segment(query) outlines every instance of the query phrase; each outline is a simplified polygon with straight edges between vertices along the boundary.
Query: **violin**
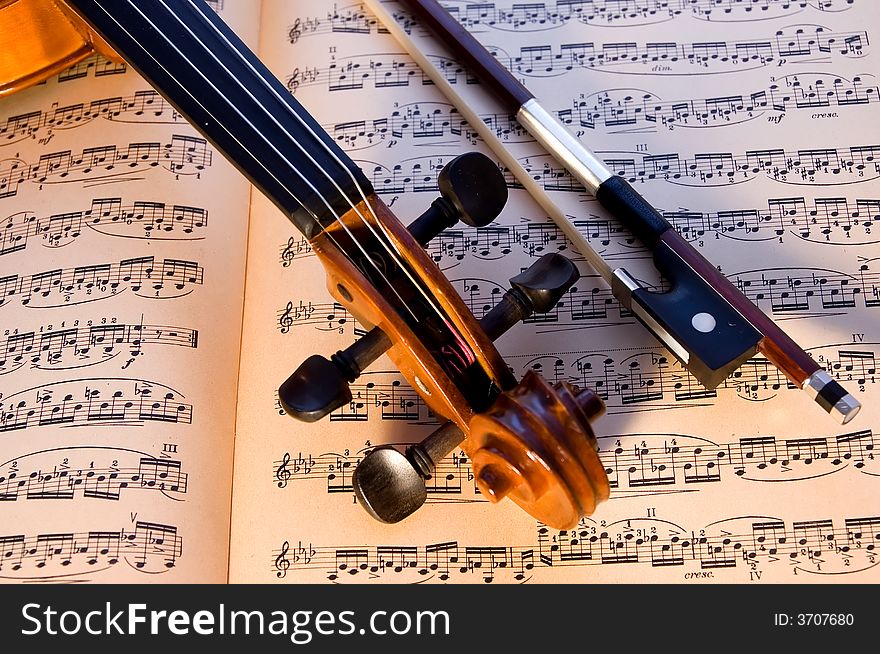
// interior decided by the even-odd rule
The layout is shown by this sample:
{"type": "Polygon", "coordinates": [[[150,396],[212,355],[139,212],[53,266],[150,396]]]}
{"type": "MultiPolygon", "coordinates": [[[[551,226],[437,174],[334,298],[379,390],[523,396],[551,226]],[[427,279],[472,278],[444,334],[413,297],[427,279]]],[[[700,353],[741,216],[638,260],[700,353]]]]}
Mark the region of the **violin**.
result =
{"type": "Polygon", "coordinates": [[[123,61],[115,51],[71,9],[65,3],[48,0],[0,0],[0,52],[4,53],[0,60],[0,96],[10,94],[43,81],[95,53],[117,62],[123,61]]]}
{"type": "Polygon", "coordinates": [[[510,280],[511,288],[479,322],[423,248],[444,229],[460,221],[477,228],[496,219],[507,199],[506,183],[496,164],[481,154],[467,152],[448,163],[437,180],[441,194],[421,216],[406,228],[376,194],[366,176],[211,8],[201,0],[0,0],[0,8],[13,15],[14,28],[0,28],[0,45],[7,54],[0,65],[0,93],[8,93],[48,77],[93,51],[128,62],[276,205],[308,241],[325,269],[329,293],[369,331],[359,341],[329,357],[311,355],[278,389],[286,413],[309,423],[352,401],[349,384],[382,354],[386,352],[409,384],[444,424],[426,439],[402,452],[390,446],[375,447],[359,464],[352,478],[360,503],[375,519],[395,523],[416,511],[426,501],[426,482],[439,460],[460,448],[471,458],[478,488],[494,503],[507,496],[540,521],[556,529],[570,529],[610,494],[591,423],[604,412],[604,403],[594,392],[562,382],[551,384],[532,371],[517,381],[492,341],[532,313],[549,312],[579,277],[573,262],[558,254],[547,255],[510,280]]]}

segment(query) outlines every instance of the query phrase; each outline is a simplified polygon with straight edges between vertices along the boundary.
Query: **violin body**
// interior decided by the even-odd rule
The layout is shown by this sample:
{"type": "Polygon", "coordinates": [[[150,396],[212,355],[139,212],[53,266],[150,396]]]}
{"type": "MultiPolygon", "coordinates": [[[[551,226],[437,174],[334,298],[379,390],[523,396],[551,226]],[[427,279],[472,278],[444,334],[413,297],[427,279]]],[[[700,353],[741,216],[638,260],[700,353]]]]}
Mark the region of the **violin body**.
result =
{"type": "Polygon", "coordinates": [[[407,229],[376,194],[366,176],[260,61],[202,0],[0,0],[2,11],[27,29],[0,24],[0,43],[7,53],[0,68],[0,91],[8,93],[39,81],[95,51],[110,57],[117,52],[274,203],[309,242],[325,269],[329,293],[370,332],[350,347],[329,357],[310,356],[278,389],[284,411],[303,421],[315,421],[352,400],[348,384],[386,350],[402,375],[444,425],[404,454],[392,448],[375,448],[354,473],[355,490],[365,509],[378,519],[389,523],[405,518],[424,502],[425,482],[438,461],[460,447],[473,459],[477,486],[493,502],[507,496],[549,526],[570,529],[608,495],[608,482],[589,423],[605,411],[596,394],[561,383],[550,385],[532,373],[518,383],[492,341],[531,313],[549,312],[579,277],[575,265],[559,254],[547,255],[511,280],[513,288],[478,322],[423,247],[445,228],[461,220],[474,227],[485,226],[499,214],[508,195],[504,178],[494,161],[475,153],[458,156],[443,169],[438,182],[442,195],[407,229]]]}
{"type": "Polygon", "coordinates": [[[18,91],[43,81],[95,53],[117,61],[122,60],[100,36],[62,2],[50,0],[0,0],[0,51],[3,55],[0,59],[0,96],[18,91]]]}

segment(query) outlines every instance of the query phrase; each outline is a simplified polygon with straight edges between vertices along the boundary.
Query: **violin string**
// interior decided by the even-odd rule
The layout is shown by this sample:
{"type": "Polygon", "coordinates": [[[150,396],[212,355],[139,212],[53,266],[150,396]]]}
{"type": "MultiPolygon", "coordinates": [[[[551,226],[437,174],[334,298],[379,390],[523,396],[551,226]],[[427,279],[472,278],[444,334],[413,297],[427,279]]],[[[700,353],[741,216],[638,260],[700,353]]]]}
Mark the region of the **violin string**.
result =
{"type": "MultiPolygon", "coordinates": [[[[461,342],[445,315],[436,305],[433,297],[414,276],[405,263],[397,246],[375,212],[358,180],[349,168],[300,115],[293,109],[270,83],[257,71],[253,65],[229,40],[205,12],[206,5],[199,5],[191,0],[187,0],[200,16],[205,24],[217,34],[257,78],[260,82],[300,124],[309,134],[315,138],[324,150],[345,172],[351,180],[368,210],[387,240],[381,238],[370,223],[339,185],[330,173],[326,172],[314,159],[311,155],[272,115],[267,113],[271,119],[309,159],[314,165],[327,174],[327,178],[345,199],[359,218],[392,257],[435,312],[450,328],[450,332],[461,342]]],[[[216,62],[227,71],[230,75],[255,102],[257,100],[250,92],[205,45],[205,49],[216,62]]],[[[165,4],[165,0],[159,0],[177,21],[195,38],[188,26],[165,4]]]]}
{"type": "MultiPolygon", "coordinates": [[[[378,226],[384,234],[387,240],[383,239],[376,231],[357,206],[342,189],[334,177],[318,164],[309,151],[296,140],[275,117],[267,112],[269,117],[288,137],[293,144],[320,170],[326,174],[328,180],[345,199],[353,211],[393,259],[397,260],[401,269],[430,305],[434,312],[445,321],[445,317],[434,303],[433,299],[415,278],[403,261],[400,253],[390,236],[376,215],[357,179],[350,170],[314,131],[307,123],[264,78],[230,41],[210,18],[204,14],[203,8],[190,1],[190,5],[195,9],[202,19],[226,44],[276,98],[300,124],[305,129],[314,137],[323,148],[348,175],[378,226]]],[[[202,44],[205,50],[230,76],[253,101],[258,102],[246,85],[236,78],[226,66],[206,45],[202,44]]],[[[170,15],[196,40],[196,36],[184,22],[166,5],[164,0],[159,0],[170,15]]],[[[345,225],[337,215],[338,222],[348,231],[345,225]]],[[[355,237],[349,233],[352,240],[356,241],[355,237]]]]}
{"type": "MultiPolygon", "coordinates": [[[[109,12],[99,3],[95,4],[130,38],[142,48],[146,54],[198,104],[214,121],[218,126],[222,127],[235,142],[301,206],[317,221],[317,214],[303,203],[292,190],[271,171],[208,109],[164,66],[109,12]]],[[[350,231],[327,200],[301,171],[267,139],[263,137],[266,143],[314,193],[324,204],[366,259],[397,297],[403,307],[405,307],[412,317],[417,320],[416,316],[376,263],[350,231]]],[[[127,1],[185,61],[190,61],[135,4],[132,0],[127,1]]],[[[246,122],[254,128],[254,132],[262,135],[251,122],[235,106],[232,102],[228,102],[229,106],[246,122]]],[[[335,244],[339,251],[345,255],[345,251],[329,231],[324,234],[335,244]]],[[[193,69],[222,97],[218,89],[190,62],[193,69]]],[[[346,254],[347,258],[352,261],[351,257],[346,254]]]]}

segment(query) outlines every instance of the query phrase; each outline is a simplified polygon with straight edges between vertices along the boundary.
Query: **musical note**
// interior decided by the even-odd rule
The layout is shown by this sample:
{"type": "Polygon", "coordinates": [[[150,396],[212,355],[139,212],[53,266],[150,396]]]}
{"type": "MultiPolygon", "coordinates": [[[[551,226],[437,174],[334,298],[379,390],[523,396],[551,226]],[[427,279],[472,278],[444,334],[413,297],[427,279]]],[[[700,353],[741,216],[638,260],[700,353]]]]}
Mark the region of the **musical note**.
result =
{"type": "MultiPolygon", "coordinates": [[[[747,182],[763,177],[779,183],[795,185],[811,185],[818,181],[831,181],[863,183],[880,177],[880,144],[834,148],[809,148],[792,152],[781,149],[755,150],[742,153],[696,153],[690,156],[677,153],[650,155],[600,151],[600,155],[612,172],[625,178],[631,183],[645,183],[663,181],[682,186],[725,186],[747,182]]],[[[445,156],[415,158],[391,167],[362,161],[366,172],[371,173],[373,186],[382,194],[402,194],[436,189],[435,177],[448,160],[445,156]]],[[[545,191],[583,192],[583,187],[547,155],[520,158],[520,163],[545,191]]],[[[521,188],[521,184],[505,171],[509,188],[521,188]]]]}
{"type": "Polygon", "coordinates": [[[372,16],[368,14],[359,7],[351,7],[339,8],[335,6],[322,17],[314,17],[296,18],[292,24],[287,27],[287,39],[291,44],[295,44],[301,39],[317,34],[337,33],[344,34],[355,34],[388,33],[386,29],[372,16]]]}
{"type": "MultiPolygon", "coordinates": [[[[537,32],[553,30],[574,22],[595,26],[644,25],[680,18],[691,18],[709,21],[761,21],[781,17],[811,7],[820,12],[845,11],[852,6],[847,0],[760,0],[761,13],[754,12],[755,1],[748,3],[741,0],[631,0],[625,4],[615,0],[558,0],[543,2],[505,4],[492,2],[457,5],[451,4],[446,8],[466,27],[497,30],[501,32],[537,32]]],[[[294,45],[305,37],[332,34],[367,35],[386,32],[384,27],[358,7],[339,8],[322,15],[296,18],[288,27],[288,42],[294,45]]],[[[414,22],[402,13],[397,19],[408,33],[414,28],[414,22]]]]}
{"type": "MultiPolygon", "coordinates": [[[[849,80],[835,75],[790,75],[762,89],[719,97],[664,100],[649,91],[633,89],[602,91],[571,101],[569,106],[554,111],[560,120],[573,128],[600,129],[613,133],[635,129],[717,128],[737,125],[771,113],[779,115],[806,110],[813,112],[818,108],[837,108],[867,105],[880,101],[880,86],[864,84],[862,75],[849,80]]],[[[440,145],[453,137],[476,143],[479,137],[457,110],[447,103],[424,103],[403,104],[388,116],[323,125],[325,129],[350,152],[402,143],[417,145],[440,145]]],[[[528,143],[532,139],[513,117],[506,113],[482,113],[479,118],[503,141],[528,143]]]]}
{"type": "MultiPolygon", "coordinates": [[[[557,53],[551,45],[522,46],[518,53],[508,53],[498,48],[492,53],[516,74],[528,77],[562,76],[576,68],[621,74],[644,74],[647,70],[656,75],[721,74],[774,65],[781,59],[790,60],[825,53],[832,58],[864,56],[869,42],[868,34],[863,31],[836,33],[819,26],[791,30],[781,30],[772,36],[736,41],[653,44],[640,45],[634,42],[600,43],[588,42],[559,44],[557,53]]],[[[333,60],[328,67],[298,67],[284,80],[292,93],[314,85],[322,85],[330,92],[403,87],[432,84],[413,61],[394,55],[356,55],[333,60]]],[[[431,60],[444,71],[444,77],[452,84],[473,84],[475,79],[454,60],[439,56],[431,56],[431,60]]]]}
{"type": "Polygon", "coordinates": [[[644,25],[680,18],[692,18],[710,21],[762,21],[785,16],[810,7],[818,11],[844,11],[850,8],[848,0],[763,0],[747,2],[740,0],[633,0],[623,3],[612,0],[558,0],[506,6],[502,3],[489,2],[460,6],[450,5],[449,10],[464,26],[489,28],[501,31],[515,30],[532,31],[544,31],[563,26],[573,21],[593,26],[644,25]],[[762,12],[752,11],[759,6],[762,12]]]}
{"type": "MultiPolygon", "coordinates": [[[[660,351],[632,348],[636,353],[623,357],[593,352],[568,352],[564,359],[556,355],[522,354],[509,357],[513,365],[519,364],[522,372],[534,369],[553,382],[565,380],[580,387],[593,388],[605,402],[611,415],[626,410],[633,406],[669,409],[689,402],[696,406],[706,406],[721,393],[750,402],[765,402],[797,389],[767,360],[759,357],[748,360],[715,390],[707,390],[676,361],[660,351]]],[[[396,373],[371,370],[350,386],[353,401],[329,415],[329,422],[366,422],[374,417],[381,420],[410,422],[429,421],[431,417],[421,398],[401,381],[396,373]]],[[[877,384],[876,365],[876,344],[863,343],[864,349],[850,351],[834,346],[823,346],[809,349],[815,357],[820,352],[827,370],[834,378],[860,380],[867,384],[877,384]]]]}
{"type": "MultiPolygon", "coordinates": [[[[714,442],[706,438],[681,434],[640,434],[637,438],[624,434],[599,437],[599,450],[613,491],[612,501],[645,494],[690,491],[703,486],[719,483],[729,478],[755,483],[803,482],[847,469],[857,471],[876,470],[876,451],[880,444],[880,437],[869,429],[831,436],[779,439],[772,437],[743,437],[727,442],[714,442]]],[[[298,467],[293,471],[285,467],[284,485],[277,483],[278,488],[287,488],[290,480],[301,482],[309,480],[325,481],[327,494],[354,494],[351,476],[359,461],[372,449],[368,447],[346,454],[331,452],[309,456],[312,465],[298,467]]],[[[426,484],[429,503],[487,501],[476,485],[470,460],[458,453],[436,463],[435,472],[426,484]]],[[[278,470],[289,461],[289,453],[273,463],[273,478],[278,482],[278,470]]]]}
{"type": "Polygon", "coordinates": [[[9,117],[4,121],[0,118],[0,147],[27,138],[39,138],[42,134],[51,135],[57,130],[70,129],[87,125],[98,119],[131,123],[156,124],[185,124],[185,120],[154,89],[138,90],[129,95],[100,98],[65,106],[54,106],[50,109],[37,110],[26,114],[9,117]]]}
{"type": "Polygon", "coordinates": [[[92,571],[98,572],[110,569],[121,561],[130,561],[136,570],[153,573],[166,571],[174,567],[182,551],[182,539],[174,526],[136,520],[133,528],[123,528],[119,530],[37,534],[0,535],[0,572],[8,578],[21,579],[44,579],[84,573],[95,566],[103,566],[92,571]]]}
{"type": "MultiPolygon", "coordinates": [[[[689,210],[661,211],[664,217],[687,239],[696,242],[707,234],[739,241],[784,241],[787,235],[819,244],[871,245],[878,242],[877,230],[880,223],[880,199],[813,198],[808,205],[808,198],[802,197],[770,198],[765,209],[735,209],[706,212],[689,210]]],[[[448,265],[468,259],[496,261],[518,250],[529,257],[538,257],[552,251],[563,252],[573,258],[577,258],[567,238],[559,227],[548,219],[509,225],[492,224],[482,228],[457,228],[445,230],[428,245],[427,250],[436,263],[448,265]]],[[[609,259],[620,257],[634,258],[631,245],[636,241],[631,233],[616,221],[585,213],[585,218],[574,220],[575,224],[588,241],[601,248],[609,259]]],[[[302,240],[295,243],[289,263],[314,255],[308,243],[302,240]]],[[[865,272],[870,269],[870,264],[863,264],[865,272]]],[[[870,282],[862,282],[869,288],[875,285],[870,282]]]]}
{"type": "Polygon", "coordinates": [[[867,32],[832,33],[819,25],[780,30],[772,37],[727,41],[680,43],[675,42],[638,44],[634,42],[591,43],[560,43],[555,49],[552,45],[522,46],[517,55],[496,48],[494,53],[513,73],[528,77],[560,76],[578,68],[601,71],[612,70],[618,74],[644,73],[648,71],[656,75],[693,75],[725,73],[772,65],[778,60],[814,56],[823,52],[832,56],[861,57],[868,42],[867,32]]]}
{"type": "Polygon", "coordinates": [[[207,224],[207,211],[201,208],[178,205],[169,205],[163,202],[138,200],[130,204],[123,204],[122,198],[100,198],[92,200],[89,209],[41,216],[29,211],[12,214],[0,222],[0,256],[26,249],[30,240],[40,238],[44,247],[53,248],[63,247],[82,236],[89,230],[97,234],[127,238],[158,240],[199,240],[204,238],[204,231],[207,224]]]}
{"type": "MultiPolygon", "coordinates": [[[[639,74],[648,70],[655,75],[716,74],[774,65],[779,60],[813,56],[823,52],[835,57],[862,57],[869,41],[867,33],[862,31],[839,33],[830,32],[821,26],[778,30],[773,36],[731,41],[679,43],[673,42],[639,44],[634,42],[587,42],[540,45],[520,46],[518,53],[495,48],[493,54],[515,73],[528,77],[540,77],[564,75],[575,69],[608,70],[620,74],[639,74]]],[[[312,68],[305,73],[301,68],[298,87],[325,83],[330,92],[365,88],[367,84],[380,88],[391,86],[406,86],[421,79],[421,71],[409,62],[394,58],[370,56],[352,56],[324,68],[312,68]]],[[[439,56],[431,56],[432,61],[448,72],[446,76],[451,84],[469,82],[468,74],[452,61],[439,56]]]]}
{"type": "Polygon", "coordinates": [[[98,55],[90,55],[90,56],[62,71],[56,78],[57,83],[62,83],[85,78],[90,75],[94,77],[105,77],[111,75],[117,75],[124,74],[127,70],[127,66],[123,63],[114,62],[98,55]]]}
{"type": "Polygon", "coordinates": [[[123,451],[126,458],[132,460],[128,466],[119,463],[120,450],[108,450],[102,457],[112,461],[105,465],[96,464],[95,459],[83,459],[90,452],[90,448],[69,447],[47,452],[29,454],[15,458],[16,466],[12,467],[7,464],[0,466],[0,501],[51,500],[74,500],[78,498],[86,498],[119,501],[123,491],[127,492],[141,490],[158,491],[168,496],[186,494],[188,474],[182,471],[182,461],[146,456],[131,450],[123,451]],[[88,462],[84,464],[74,464],[70,456],[88,462]]]}
{"type": "Polygon", "coordinates": [[[135,380],[129,381],[94,378],[46,384],[35,391],[20,391],[6,394],[0,402],[0,432],[20,430],[51,425],[82,426],[141,424],[145,421],[188,424],[192,422],[192,405],[180,401],[181,395],[168,387],[154,382],[135,380]]]}
{"type": "MultiPolygon", "coordinates": [[[[752,517],[728,518],[701,529],[691,530],[667,521],[632,517],[604,528],[589,519],[584,520],[574,530],[554,531],[539,525],[535,544],[528,545],[498,546],[491,545],[469,546],[456,541],[414,546],[374,546],[359,548],[309,546],[315,555],[284,570],[311,570],[335,581],[349,577],[353,581],[378,580],[391,573],[398,582],[446,581],[453,576],[465,579],[476,577],[489,584],[503,576],[503,581],[528,580],[537,568],[542,568],[546,578],[554,576],[553,570],[587,566],[620,565],[647,566],[651,568],[679,568],[685,571],[713,571],[712,575],[731,581],[747,579],[749,571],[757,568],[778,575],[833,571],[842,574],[856,575],[875,565],[877,556],[873,548],[865,548],[863,543],[880,536],[880,517],[811,520],[807,521],[756,520],[752,517]]],[[[287,552],[283,546],[272,553],[273,560],[287,552]]]]}
{"type": "Polygon", "coordinates": [[[49,369],[79,368],[102,363],[122,354],[130,357],[122,367],[127,368],[131,361],[142,355],[144,346],[165,345],[194,348],[198,347],[198,332],[192,329],[174,326],[146,324],[123,324],[114,319],[59,330],[44,326],[34,332],[17,329],[3,341],[0,337],[0,375],[8,373],[27,365],[32,368],[49,369]]]}
{"type": "Polygon", "coordinates": [[[172,259],[156,260],[152,255],[122,260],[118,262],[95,264],[73,268],[59,269],[26,275],[10,275],[0,278],[0,307],[7,305],[12,297],[18,298],[22,304],[31,308],[41,308],[72,305],[115,296],[125,290],[130,290],[137,296],[147,298],[175,298],[191,293],[194,285],[202,285],[204,272],[197,262],[172,259]]]}
{"type": "Polygon", "coordinates": [[[42,190],[46,184],[86,182],[143,172],[153,168],[161,168],[176,175],[197,175],[212,164],[212,153],[204,139],[185,135],[172,135],[167,142],[138,142],[124,146],[110,145],[86,148],[78,153],[68,150],[40,155],[38,162],[30,163],[18,158],[8,158],[0,160],[0,198],[16,196],[19,185],[30,182],[42,190]]]}

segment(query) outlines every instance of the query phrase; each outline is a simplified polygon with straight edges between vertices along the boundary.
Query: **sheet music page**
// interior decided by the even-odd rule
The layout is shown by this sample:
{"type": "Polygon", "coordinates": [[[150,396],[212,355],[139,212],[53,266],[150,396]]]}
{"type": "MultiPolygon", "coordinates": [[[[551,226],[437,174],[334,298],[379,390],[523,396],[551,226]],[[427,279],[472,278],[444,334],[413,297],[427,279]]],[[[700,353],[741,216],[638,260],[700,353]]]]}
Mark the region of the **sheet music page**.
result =
{"type": "MultiPolygon", "coordinates": [[[[477,493],[468,460],[458,453],[444,461],[430,482],[427,506],[397,526],[375,523],[353,500],[351,471],[371,445],[421,441],[435,426],[417,397],[383,359],[353,384],[354,402],[319,424],[299,424],[280,412],[275,389],[310,353],[331,355],[362,333],[347,313],[328,299],[322,271],[304,242],[262,198],[253,207],[237,431],[230,580],[267,582],[846,582],[876,582],[880,511],[876,450],[880,395],[877,383],[880,196],[877,135],[880,8],[868,0],[552,0],[525,4],[506,1],[471,3],[451,0],[445,5],[617,172],[626,177],[707,257],[864,403],[854,422],[841,428],[761,358],[750,361],[713,392],[702,388],[619,304],[524,191],[512,187],[509,205],[492,228],[447,230],[428,249],[479,317],[494,304],[510,278],[546,251],[576,256],[583,276],[555,312],[513,330],[497,344],[518,375],[534,368],[547,378],[594,388],[606,399],[608,414],[594,424],[612,487],[611,499],[571,531],[544,528],[507,500],[493,506],[477,493]]],[[[373,180],[373,185],[404,221],[413,220],[433,201],[442,163],[467,150],[489,151],[390,37],[358,4],[266,1],[263,13],[261,56],[373,180]]],[[[653,274],[647,253],[522,132],[446,54],[445,70],[609,261],[649,280],[653,274]]],[[[403,18],[432,54],[443,58],[443,49],[403,18]]]]}
{"type": "MultiPolygon", "coordinates": [[[[0,100],[0,460],[0,578],[4,581],[197,582],[226,580],[234,416],[250,185],[133,70],[93,56],[44,84],[0,100]]],[[[221,0],[212,4],[244,37],[254,42],[260,16],[250,5],[221,0]]]]}

